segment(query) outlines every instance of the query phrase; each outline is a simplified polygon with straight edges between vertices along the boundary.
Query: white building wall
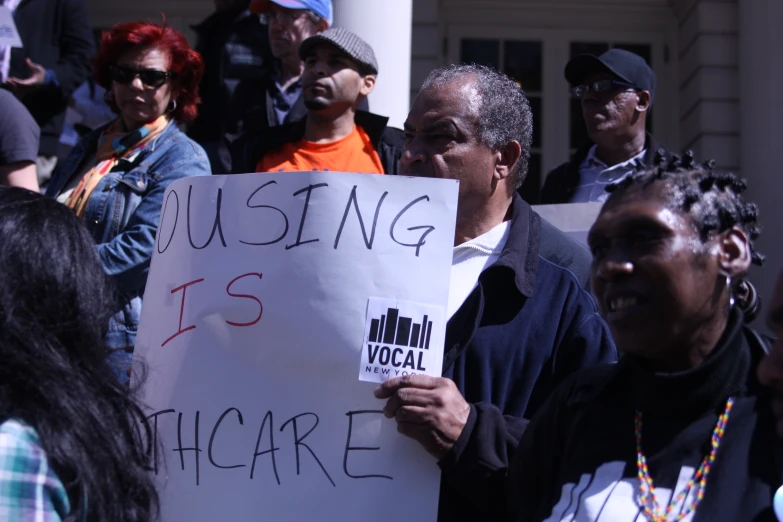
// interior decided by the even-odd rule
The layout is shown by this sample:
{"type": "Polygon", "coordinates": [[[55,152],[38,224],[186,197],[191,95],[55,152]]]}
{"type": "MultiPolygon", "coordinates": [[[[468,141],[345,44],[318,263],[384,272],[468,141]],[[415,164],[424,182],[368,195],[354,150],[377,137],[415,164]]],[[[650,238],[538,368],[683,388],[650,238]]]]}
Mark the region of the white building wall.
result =
{"type": "Polygon", "coordinates": [[[698,160],[714,158],[720,170],[740,171],[739,150],[739,106],[737,40],[737,0],[678,0],[672,4],[679,23],[680,93],[680,148],[693,150],[698,160]]]}
{"type": "Polygon", "coordinates": [[[408,115],[411,60],[412,22],[413,0],[396,0],[392,3],[375,0],[333,0],[334,12],[334,26],[347,29],[366,41],[373,49],[379,65],[379,72],[374,91],[369,97],[370,110],[375,113],[389,117],[389,125],[400,129],[408,115]]]}
{"type": "Polygon", "coordinates": [[[760,205],[763,233],[757,244],[760,251],[768,256],[764,268],[754,270],[753,277],[764,301],[768,303],[777,275],[783,266],[783,182],[781,178],[781,153],[783,106],[780,102],[780,89],[783,84],[783,73],[779,51],[783,45],[783,30],[780,25],[783,18],[783,0],[739,0],[739,39],[740,145],[740,158],[743,174],[749,181],[748,198],[760,205]]]}
{"type": "Polygon", "coordinates": [[[410,96],[411,104],[417,93],[424,79],[430,71],[442,64],[442,36],[439,31],[439,9],[438,0],[414,0],[413,5],[413,11],[410,96]]]}

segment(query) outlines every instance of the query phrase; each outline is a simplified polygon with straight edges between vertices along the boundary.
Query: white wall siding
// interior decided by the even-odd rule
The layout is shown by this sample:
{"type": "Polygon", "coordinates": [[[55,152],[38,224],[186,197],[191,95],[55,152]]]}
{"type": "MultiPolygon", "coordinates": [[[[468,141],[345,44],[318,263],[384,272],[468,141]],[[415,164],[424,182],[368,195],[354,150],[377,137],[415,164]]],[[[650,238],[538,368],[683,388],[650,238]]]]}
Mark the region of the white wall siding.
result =
{"type": "Polygon", "coordinates": [[[441,49],[442,38],[439,27],[439,9],[438,0],[414,0],[413,5],[412,48],[410,98],[412,103],[426,75],[433,69],[442,64],[441,49]]]}
{"type": "MultiPolygon", "coordinates": [[[[753,279],[761,294],[763,302],[768,303],[778,273],[783,265],[783,206],[781,202],[783,183],[781,179],[780,154],[782,139],[783,106],[780,102],[780,87],[783,82],[783,71],[780,67],[780,50],[783,46],[783,30],[780,25],[783,18],[783,0],[739,0],[740,60],[739,64],[741,141],[740,158],[743,174],[749,181],[748,199],[757,203],[760,207],[763,232],[757,244],[761,252],[768,257],[764,267],[753,272],[753,279]]],[[[757,321],[754,326],[762,327],[763,321],[757,321]]]]}
{"type": "Polygon", "coordinates": [[[738,73],[736,68],[730,67],[700,66],[699,74],[694,74],[682,87],[680,91],[680,105],[683,115],[690,113],[702,100],[725,101],[736,101],[739,95],[738,90],[738,73]]]}
{"type": "Polygon", "coordinates": [[[680,142],[683,149],[692,149],[699,160],[714,158],[719,169],[739,170],[739,123],[737,13],[736,0],[675,0],[672,5],[679,21],[680,95],[680,142]]]}

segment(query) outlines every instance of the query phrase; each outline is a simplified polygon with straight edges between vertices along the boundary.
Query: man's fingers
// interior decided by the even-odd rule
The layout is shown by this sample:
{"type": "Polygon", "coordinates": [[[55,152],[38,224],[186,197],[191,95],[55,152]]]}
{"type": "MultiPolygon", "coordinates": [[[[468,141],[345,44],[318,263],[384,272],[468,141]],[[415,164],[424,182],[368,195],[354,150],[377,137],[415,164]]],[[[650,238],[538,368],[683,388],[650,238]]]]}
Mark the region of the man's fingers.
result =
{"type": "Polygon", "coordinates": [[[410,387],[424,389],[434,389],[441,385],[442,378],[423,375],[406,375],[408,376],[396,377],[386,381],[376,388],[375,393],[376,398],[382,399],[391,397],[398,389],[410,387]]]}
{"type": "Polygon", "coordinates": [[[395,417],[398,409],[404,406],[415,406],[426,407],[430,406],[436,401],[431,390],[426,390],[415,388],[403,388],[396,391],[388,400],[383,410],[386,417],[389,418],[395,417]]]}
{"type": "Polygon", "coordinates": [[[396,422],[399,424],[408,424],[424,426],[429,426],[429,422],[432,415],[432,410],[426,407],[407,405],[398,408],[394,417],[396,422]]]}
{"type": "Polygon", "coordinates": [[[26,61],[26,65],[32,70],[38,70],[45,69],[41,65],[34,62],[29,58],[27,58],[26,61]]]}
{"type": "Polygon", "coordinates": [[[31,79],[21,79],[13,77],[9,77],[6,82],[10,87],[26,86],[32,83],[34,81],[31,79]]]}

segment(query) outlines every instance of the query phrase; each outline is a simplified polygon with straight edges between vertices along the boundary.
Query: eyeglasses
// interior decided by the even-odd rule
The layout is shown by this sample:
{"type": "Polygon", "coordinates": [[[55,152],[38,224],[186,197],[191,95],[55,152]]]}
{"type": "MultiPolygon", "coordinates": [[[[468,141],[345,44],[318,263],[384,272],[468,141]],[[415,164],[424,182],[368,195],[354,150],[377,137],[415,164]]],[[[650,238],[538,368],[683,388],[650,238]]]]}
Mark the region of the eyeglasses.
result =
{"type": "Polygon", "coordinates": [[[282,25],[289,25],[306,13],[306,10],[300,9],[295,10],[275,11],[268,11],[263,15],[267,24],[270,24],[275,21],[282,25]]]}
{"type": "Polygon", "coordinates": [[[636,88],[635,85],[623,81],[607,79],[598,81],[588,84],[586,84],[570,87],[569,91],[572,98],[581,99],[586,93],[591,91],[596,93],[609,91],[619,87],[636,88]]]}
{"type": "Polygon", "coordinates": [[[137,69],[115,65],[110,67],[110,77],[113,82],[125,85],[130,84],[137,75],[146,86],[156,88],[161,86],[166,82],[168,78],[176,76],[176,73],[157,70],[155,69],[137,69]]]}

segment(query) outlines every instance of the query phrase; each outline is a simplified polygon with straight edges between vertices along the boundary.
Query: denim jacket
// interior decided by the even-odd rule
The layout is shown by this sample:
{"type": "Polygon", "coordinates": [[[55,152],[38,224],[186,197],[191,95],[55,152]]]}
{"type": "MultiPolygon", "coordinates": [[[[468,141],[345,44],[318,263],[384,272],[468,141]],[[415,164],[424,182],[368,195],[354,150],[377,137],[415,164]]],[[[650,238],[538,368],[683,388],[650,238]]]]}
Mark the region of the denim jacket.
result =
{"type": "MultiPolygon", "coordinates": [[[[165,189],[171,182],[187,176],[210,175],[210,166],[203,149],[178,129],[173,120],[156,138],[129,161],[123,159],[101,179],[90,195],[85,209],[84,222],[97,243],[97,252],[105,270],[114,280],[120,299],[117,311],[110,321],[107,343],[108,348],[125,348],[128,352],[126,363],[130,364],[130,352],[134,344],[141,311],[142,299],[152,255],[165,189]]],[[[84,137],[56,170],[46,190],[47,197],[58,197],[74,173],[81,172],[89,166],[85,163],[96,151],[103,127],[84,137]]]]}

